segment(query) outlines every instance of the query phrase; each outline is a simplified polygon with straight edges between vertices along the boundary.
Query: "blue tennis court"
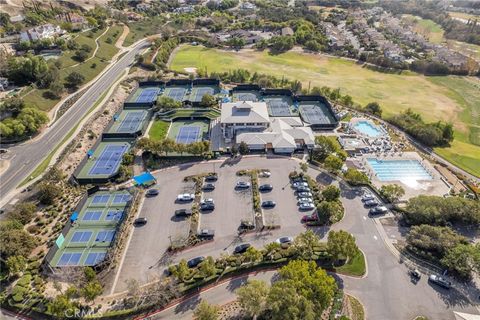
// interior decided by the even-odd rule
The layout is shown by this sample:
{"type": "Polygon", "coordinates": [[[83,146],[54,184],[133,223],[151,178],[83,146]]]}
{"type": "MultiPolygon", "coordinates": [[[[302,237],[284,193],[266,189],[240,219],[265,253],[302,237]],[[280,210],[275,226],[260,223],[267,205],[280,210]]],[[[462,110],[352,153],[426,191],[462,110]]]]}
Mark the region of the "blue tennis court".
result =
{"type": "Polygon", "coordinates": [[[175,87],[171,88],[167,88],[164,93],[167,96],[177,101],[183,101],[184,97],[186,93],[186,88],[180,87],[175,87]]]}
{"type": "Polygon", "coordinates": [[[107,145],[90,170],[88,175],[110,175],[114,173],[118,168],[122,160],[123,155],[128,149],[128,145],[107,145]]]}
{"type": "Polygon", "coordinates": [[[63,253],[57,265],[58,266],[74,266],[78,265],[82,255],[81,253],[63,253]]]}
{"type": "Polygon", "coordinates": [[[89,253],[85,261],[84,265],[87,266],[93,266],[100,262],[104,260],[106,253],[104,252],[93,252],[89,253]]]}
{"type": "Polygon", "coordinates": [[[143,89],[138,97],[137,97],[135,102],[142,103],[149,103],[155,101],[160,90],[160,88],[145,88],[147,89],[143,89]]]}
{"type": "Polygon", "coordinates": [[[101,214],[102,216],[102,211],[87,211],[84,216],[82,220],[85,221],[96,221],[100,220],[101,214]]]}
{"type": "Polygon", "coordinates": [[[87,242],[90,240],[92,233],[91,231],[76,231],[72,237],[71,242],[82,243],[87,242]]]}
{"type": "Polygon", "coordinates": [[[127,194],[123,194],[119,195],[115,195],[115,196],[112,203],[115,204],[119,204],[128,202],[131,198],[131,195],[127,194]]]}
{"type": "Polygon", "coordinates": [[[202,129],[198,126],[182,126],[179,131],[179,132],[176,137],[176,142],[178,143],[189,144],[197,141],[199,137],[200,129],[202,129]]]}
{"type": "Polygon", "coordinates": [[[123,215],[123,211],[111,211],[107,213],[105,220],[110,221],[114,220],[117,221],[121,220],[121,219],[123,215]]]}
{"type": "Polygon", "coordinates": [[[210,95],[214,95],[215,93],[215,92],[214,88],[208,87],[194,87],[192,91],[193,97],[193,101],[199,102],[202,100],[203,96],[208,94],[210,95]]]}
{"type": "Polygon", "coordinates": [[[110,195],[95,195],[92,200],[92,204],[103,204],[107,203],[110,197],[110,195]]]}
{"type": "Polygon", "coordinates": [[[114,238],[116,232],[114,231],[116,230],[109,230],[107,231],[102,231],[98,232],[95,242],[111,242],[114,238]]]}
{"type": "Polygon", "coordinates": [[[117,132],[134,132],[138,131],[141,124],[144,118],[144,112],[142,111],[138,111],[134,112],[129,112],[122,121],[120,125],[117,130],[117,132]]]}

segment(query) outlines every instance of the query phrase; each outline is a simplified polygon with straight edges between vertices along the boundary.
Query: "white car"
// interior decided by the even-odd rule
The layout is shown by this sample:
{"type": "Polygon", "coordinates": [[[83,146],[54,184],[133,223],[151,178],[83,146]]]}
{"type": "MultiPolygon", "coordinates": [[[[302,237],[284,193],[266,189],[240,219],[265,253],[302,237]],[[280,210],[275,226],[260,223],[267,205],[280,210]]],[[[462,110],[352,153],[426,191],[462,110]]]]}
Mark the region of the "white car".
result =
{"type": "Polygon", "coordinates": [[[361,198],[361,200],[364,202],[371,200],[375,200],[375,198],[372,194],[368,193],[364,194],[361,198]]]}
{"type": "Polygon", "coordinates": [[[311,192],[299,192],[298,195],[299,198],[312,198],[313,196],[311,192]]]}
{"type": "Polygon", "coordinates": [[[195,195],[194,194],[190,194],[186,193],[184,194],[179,194],[177,197],[177,201],[192,201],[195,197],[195,195]]]}
{"type": "Polygon", "coordinates": [[[269,177],[271,176],[271,172],[267,171],[264,171],[260,173],[260,176],[263,177],[269,177]]]}
{"type": "Polygon", "coordinates": [[[313,199],[311,198],[305,197],[301,197],[303,198],[299,198],[298,201],[300,203],[313,203],[313,199]]]}
{"type": "Polygon", "coordinates": [[[281,245],[284,244],[290,244],[292,243],[294,239],[292,237],[286,236],[284,237],[278,238],[275,242],[281,245]]]}
{"type": "Polygon", "coordinates": [[[304,187],[308,187],[308,183],[306,182],[294,182],[293,185],[294,188],[304,187]]]}
{"type": "Polygon", "coordinates": [[[300,202],[299,209],[302,210],[311,210],[315,208],[315,207],[313,203],[303,202],[301,204],[300,202]]]}
{"type": "Polygon", "coordinates": [[[212,198],[208,198],[206,199],[202,199],[200,203],[203,204],[214,204],[214,200],[212,198]]]}

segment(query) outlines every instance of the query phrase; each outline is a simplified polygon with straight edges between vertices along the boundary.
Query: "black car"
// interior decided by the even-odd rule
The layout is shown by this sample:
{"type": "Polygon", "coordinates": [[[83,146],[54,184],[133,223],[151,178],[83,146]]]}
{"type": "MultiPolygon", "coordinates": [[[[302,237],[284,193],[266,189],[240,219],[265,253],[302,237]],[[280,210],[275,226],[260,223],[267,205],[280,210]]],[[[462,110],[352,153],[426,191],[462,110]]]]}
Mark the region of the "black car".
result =
{"type": "Polygon", "coordinates": [[[308,187],[301,186],[297,188],[296,189],[297,193],[306,192],[311,192],[310,188],[308,187]]]}
{"type": "Polygon", "coordinates": [[[413,280],[417,281],[421,279],[421,273],[416,269],[411,269],[410,271],[409,269],[409,274],[413,280]]]}
{"type": "Polygon", "coordinates": [[[209,175],[205,177],[205,181],[209,182],[213,182],[218,180],[218,179],[217,175],[209,175]]]}
{"type": "Polygon", "coordinates": [[[260,192],[264,192],[273,190],[273,186],[270,184],[264,184],[260,186],[259,185],[259,190],[260,192]]]}
{"type": "Polygon", "coordinates": [[[198,232],[197,236],[202,239],[213,239],[214,235],[214,230],[208,229],[203,229],[198,232]]]}
{"type": "Polygon", "coordinates": [[[212,203],[203,203],[200,205],[200,209],[203,211],[210,211],[215,209],[215,205],[212,203]]]}
{"type": "Polygon", "coordinates": [[[295,182],[307,182],[307,179],[306,178],[302,176],[299,176],[292,179],[293,184],[295,182]]]}
{"type": "Polygon", "coordinates": [[[197,266],[206,259],[202,256],[191,259],[187,262],[187,266],[190,268],[193,268],[197,266]]]}
{"type": "Polygon", "coordinates": [[[205,191],[213,191],[215,189],[215,185],[212,183],[208,183],[204,185],[203,185],[202,189],[205,191]]]}
{"type": "Polygon", "coordinates": [[[276,205],[275,201],[269,200],[265,201],[263,201],[261,205],[264,208],[272,208],[276,206],[276,205]]]}
{"type": "Polygon", "coordinates": [[[234,252],[234,254],[240,254],[246,252],[249,247],[251,247],[251,244],[245,243],[243,244],[241,244],[235,247],[234,252]]]}
{"type": "Polygon", "coordinates": [[[191,216],[192,214],[192,210],[188,209],[179,209],[175,210],[175,216],[180,216],[178,217],[185,216],[191,216]]]}
{"type": "Polygon", "coordinates": [[[452,283],[446,279],[440,276],[434,275],[430,275],[428,281],[442,287],[446,289],[450,289],[452,285],[452,283]]]}
{"type": "Polygon", "coordinates": [[[135,218],[134,225],[137,226],[142,226],[146,224],[147,223],[147,219],[143,217],[141,217],[136,219],[135,218]]]}
{"type": "Polygon", "coordinates": [[[159,190],[157,189],[149,189],[148,191],[147,189],[146,195],[147,197],[156,196],[159,194],[159,190]]]}

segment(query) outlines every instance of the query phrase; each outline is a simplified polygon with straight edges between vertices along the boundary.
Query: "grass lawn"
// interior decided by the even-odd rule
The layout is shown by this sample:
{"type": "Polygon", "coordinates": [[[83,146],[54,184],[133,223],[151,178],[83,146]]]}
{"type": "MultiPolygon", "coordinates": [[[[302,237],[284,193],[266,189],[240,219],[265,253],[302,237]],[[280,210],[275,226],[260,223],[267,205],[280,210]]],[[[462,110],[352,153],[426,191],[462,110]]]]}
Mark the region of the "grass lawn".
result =
{"type": "Polygon", "coordinates": [[[163,139],[166,137],[168,129],[170,125],[170,122],[165,121],[161,120],[154,120],[154,121],[149,131],[149,137],[151,140],[158,141],[163,139]]]}
{"type": "Polygon", "coordinates": [[[472,19],[474,20],[477,19],[480,21],[480,17],[479,15],[475,15],[461,12],[448,12],[449,16],[456,18],[467,20],[472,19]]]}
{"type": "Polygon", "coordinates": [[[409,72],[399,74],[387,74],[364,68],[351,61],[318,55],[290,52],[278,55],[271,55],[267,52],[259,52],[251,50],[242,50],[238,52],[209,49],[204,47],[184,45],[177,52],[172,61],[171,69],[181,71],[188,67],[207,68],[208,72],[216,71],[220,72],[240,68],[281,77],[300,80],[304,87],[312,86],[340,88],[342,93],[351,95],[354,101],[364,105],[372,101],[379,102],[384,112],[384,116],[388,117],[410,108],[423,116],[426,121],[434,121],[443,120],[452,122],[455,126],[455,133],[458,141],[449,148],[442,149],[440,154],[469,172],[480,176],[480,168],[471,165],[471,159],[479,159],[480,147],[474,145],[469,137],[470,123],[479,124],[473,120],[474,115],[480,114],[480,89],[480,82],[479,78],[450,76],[446,77],[429,77],[409,72]],[[454,160],[454,154],[466,161],[454,160]],[[463,147],[457,142],[463,141],[463,147]]]}
{"type": "Polygon", "coordinates": [[[430,42],[435,43],[440,43],[444,41],[443,35],[444,31],[441,26],[436,23],[432,20],[428,19],[424,19],[420,17],[416,16],[408,15],[404,15],[404,19],[408,20],[408,21],[413,23],[414,31],[426,37],[430,42]]]}
{"type": "MultiPolygon", "coordinates": [[[[79,44],[79,47],[84,44],[89,45],[92,49],[89,56],[90,58],[96,46],[95,39],[103,33],[106,29],[99,29],[94,32],[92,31],[87,31],[79,33],[77,37],[75,37],[75,41],[79,44]]],[[[72,58],[75,54],[75,50],[70,50],[62,53],[62,54],[59,58],[62,64],[62,68],[67,68],[74,65],[80,63],[72,58]]]]}
{"type": "MultiPolygon", "coordinates": [[[[66,52],[59,58],[62,62],[63,69],[60,70],[60,76],[63,80],[70,73],[75,71],[81,73],[85,78],[85,84],[94,78],[108,65],[108,61],[119,51],[114,45],[117,39],[122,34],[123,28],[122,26],[112,26],[99,40],[99,48],[95,57],[83,63],[79,63],[71,58],[75,54],[70,51],[66,52]],[[106,42],[107,38],[111,38],[112,44],[106,42]]],[[[45,89],[37,89],[24,96],[24,100],[28,103],[35,106],[41,110],[49,112],[60,100],[61,99],[51,99],[43,95],[49,90],[45,89]]],[[[106,30],[104,29],[94,32],[92,38],[86,36],[92,32],[90,31],[81,33],[75,40],[81,44],[86,43],[92,47],[92,53],[95,47],[95,39],[106,30]]]]}
{"type": "Polygon", "coordinates": [[[352,259],[349,260],[348,264],[346,264],[340,267],[334,268],[334,271],[342,274],[354,276],[362,276],[365,274],[366,270],[365,258],[362,252],[360,250],[357,255],[352,259]]]}
{"type": "Polygon", "coordinates": [[[135,22],[129,23],[128,26],[130,30],[124,41],[123,46],[129,46],[141,39],[147,37],[151,35],[161,33],[161,27],[165,21],[163,17],[158,16],[156,17],[150,18],[135,22]]]}

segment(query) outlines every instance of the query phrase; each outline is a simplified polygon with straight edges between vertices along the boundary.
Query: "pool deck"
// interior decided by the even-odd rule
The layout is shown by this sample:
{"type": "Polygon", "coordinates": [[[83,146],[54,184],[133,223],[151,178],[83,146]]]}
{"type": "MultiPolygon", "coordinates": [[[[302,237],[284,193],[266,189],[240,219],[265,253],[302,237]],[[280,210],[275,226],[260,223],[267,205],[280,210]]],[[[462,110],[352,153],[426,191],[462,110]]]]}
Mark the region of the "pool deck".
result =
{"type": "Polygon", "coordinates": [[[405,191],[405,195],[399,200],[407,200],[420,194],[442,196],[449,192],[450,188],[444,180],[446,180],[442,176],[428,161],[423,159],[417,152],[403,152],[394,156],[390,155],[383,155],[367,154],[359,158],[360,162],[374,185],[379,189],[382,185],[395,184],[401,185],[405,191]],[[423,180],[409,181],[403,180],[381,181],[377,178],[374,171],[367,161],[370,158],[387,161],[398,160],[417,160],[425,167],[427,172],[432,176],[432,180],[423,180]]]}

